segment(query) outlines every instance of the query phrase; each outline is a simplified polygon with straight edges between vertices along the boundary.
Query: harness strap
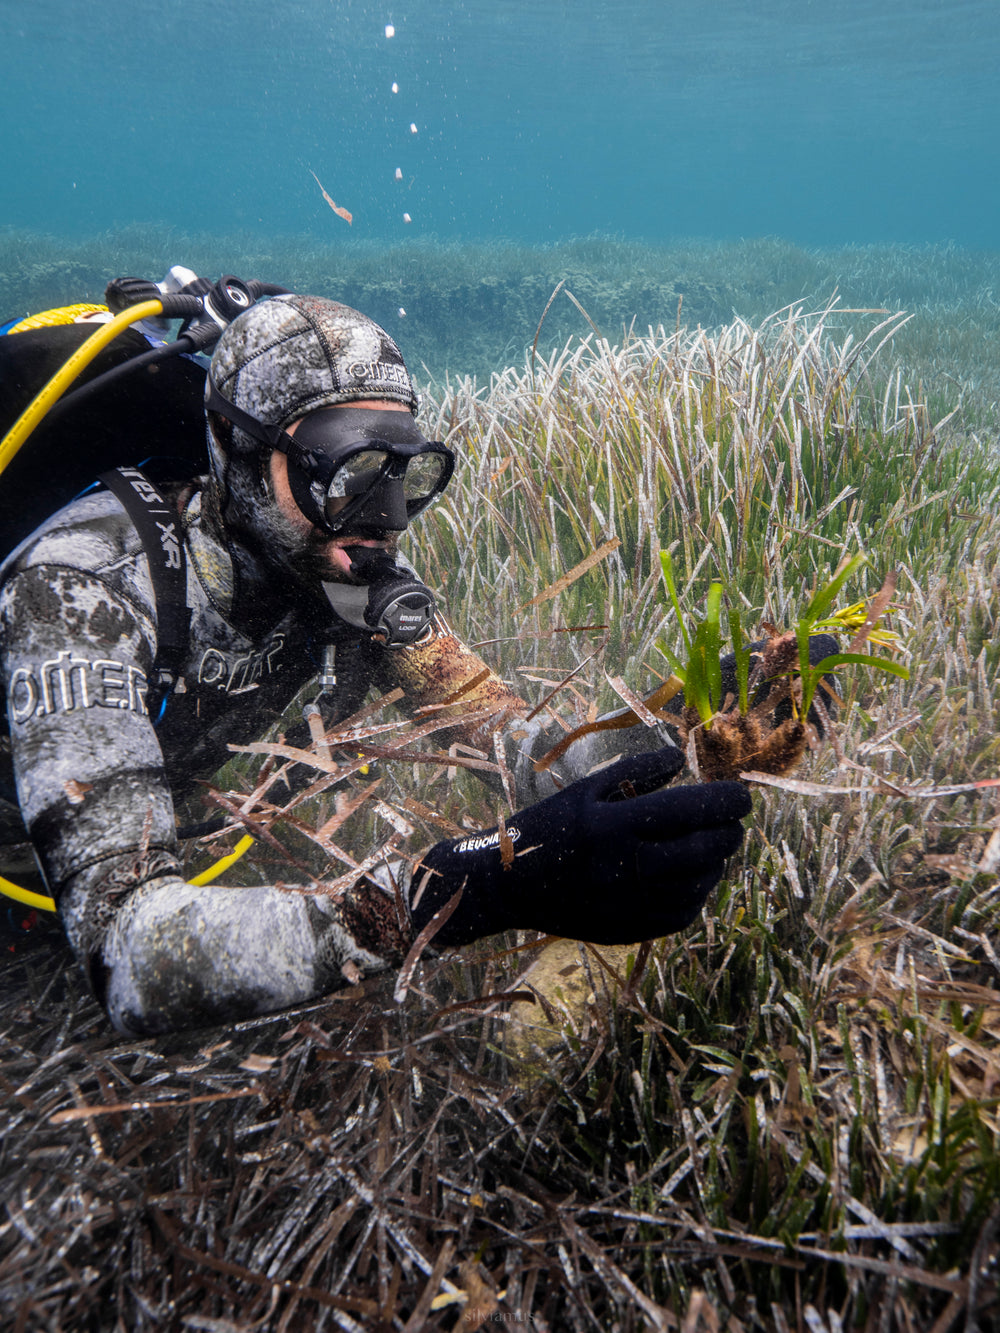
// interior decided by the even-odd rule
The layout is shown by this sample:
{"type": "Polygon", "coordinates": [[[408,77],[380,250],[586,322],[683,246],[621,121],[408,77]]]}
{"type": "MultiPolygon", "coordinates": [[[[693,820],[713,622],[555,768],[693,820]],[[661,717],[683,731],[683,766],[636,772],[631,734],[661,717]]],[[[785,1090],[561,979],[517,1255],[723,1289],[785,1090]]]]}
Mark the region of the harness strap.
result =
{"type": "Polygon", "coordinates": [[[164,696],[174,689],[188,645],[191,613],[186,600],[186,558],[179,515],[145,474],[137,467],[123,467],[100,474],[99,479],[117,498],[132,520],[147,556],[155,600],[157,623],[157,649],[153,664],[154,687],[164,696]]]}

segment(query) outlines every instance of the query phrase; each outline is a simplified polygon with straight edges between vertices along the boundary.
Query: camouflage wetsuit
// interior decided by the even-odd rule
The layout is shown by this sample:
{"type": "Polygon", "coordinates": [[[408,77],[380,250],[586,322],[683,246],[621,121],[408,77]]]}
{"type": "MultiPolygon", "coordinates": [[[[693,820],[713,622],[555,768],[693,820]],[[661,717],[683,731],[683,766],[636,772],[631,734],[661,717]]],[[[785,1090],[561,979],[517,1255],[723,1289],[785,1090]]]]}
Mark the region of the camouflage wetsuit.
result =
{"type": "MultiPolygon", "coordinates": [[[[172,493],[188,554],[186,600],[192,616],[180,681],[162,709],[148,686],[157,653],[157,605],[143,542],[117,499],[104,491],[76,501],[37,530],[4,565],[0,598],[0,641],[10,730],[4,823],[24,822],[76,953],[116,1027],[131,1033],[153,1033],[281,1009],[397,961],[440,903],[458,904],[439,938],[458,945],[511,926],[614,943],[653,937],[690,923],[739,844],[750,799],[733,783],[661,791],[681,766],[676,750],[642,758],[546,797],[529,761],[547,742],[521,700],[438,620],[412,648],[385,648],[374,641],[359,612],[370,596],[355,570],[358,543],[384,552],[435,493],[405,488],[412,457],[447,449],[426,441],[412,422],[418,399],[398,348],[385,331],[357,311],[323,298],[286,295],[252,305],[220,336],[207,381],[209,478],[172,493]],[[466,685],[457,714],[492,710],[479,730],[459,720],[445,735],[489,752],[498,727],[516,780],[518,855],[502,862],[499,836],[438,842],[424,860],[433,873],[411,898],[405,874],[398,890],[365,879],[336,900],[322,893],[276,887],[197,887],[182,880],[177,852],[173,799],[228,758],[227,745],[257,739],[312,676],[325,642],[337,646],[337,682],[328,723],[354,713],[371,686],[403,689],[403,711],[444,701],[466,685]],[[281,459],[290,492],[280,493],[281,459]]],[[[559,777],[573,780],[622,743],[644,749],[667,740],[644,730],[600,733],[572,749],[559,777]]]]}
{"type": "MultiPolygon", "coordinates": [[[[251,617],[233,611],[231,556],[201,519],[201,489],[182,499],[192,628],[182,682],[156,722],[147,684],[156,647],[156,612],[147,561],[135,529],[115,498],[103,491],[77,501],[43,526],[7,566],[0,601],[0,627],[13,763],[20,808],[72,944],[116,1026],[131,1032],[156,1031],[280,1008],[335,988],[355,971],[382,968],[405,952],[410,939],[390,897],[367,882],[341,902],[273,888],[192,887],[179,874],[173,800],[228,758],[227,744],[257,739],[314,673],[323,641],[337,643],[338,683],[331,721],[355,711],[372,685],[404,688],[406,710],[443,699],[485,667],[439,620],[426,643],[388,650],[320,604],[276,604],[263,575],[251,617]]],[[[464,700],[465,708],[497,707],[496,725],[524,710],[520,699],[491,672],[464,700]]],[[[488,732],[467,734],[458,726],[448,737],[483,747],[488,732]]],[[[521,799],[534,795],[530,764],[520,763],[521,799]]],[[[7,802],[8,835],[17,810],[7,802]]]]}

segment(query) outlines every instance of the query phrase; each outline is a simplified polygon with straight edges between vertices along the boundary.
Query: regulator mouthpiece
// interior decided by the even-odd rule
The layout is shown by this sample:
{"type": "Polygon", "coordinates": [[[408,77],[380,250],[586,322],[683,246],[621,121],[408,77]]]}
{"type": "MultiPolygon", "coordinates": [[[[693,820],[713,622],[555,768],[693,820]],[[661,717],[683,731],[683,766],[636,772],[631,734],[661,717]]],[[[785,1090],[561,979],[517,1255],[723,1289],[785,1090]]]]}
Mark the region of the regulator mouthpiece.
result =
{"type": "Polygon", "coordinates": [[[385,551],[359,546],[351,556],[351,571],[368,585],[368,599],[364,614],[364,621],[374,633],[383,636],[387,647],[407,646],[416,642],[427,632],[436,610],[435,600],[429,589],[407,570],[399,568],[385,551]]]}

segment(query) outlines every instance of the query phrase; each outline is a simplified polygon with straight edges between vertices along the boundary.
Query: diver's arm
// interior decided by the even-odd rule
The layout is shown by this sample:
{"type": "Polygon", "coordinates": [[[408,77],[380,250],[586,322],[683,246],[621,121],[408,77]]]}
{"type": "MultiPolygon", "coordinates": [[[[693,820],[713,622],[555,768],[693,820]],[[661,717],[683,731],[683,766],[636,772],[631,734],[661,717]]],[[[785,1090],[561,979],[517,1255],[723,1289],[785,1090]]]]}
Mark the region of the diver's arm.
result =
{"type": "Polygon", "coordinates": [[[153,626],[141,594],[134,601],[86,572],[42,563],[9,577],[0,595],[0,630],[13,754],[21,808],[72,946],[116,1027],[134,1034],[157,1033],[276,1010],[337,988],[400,957],[405,948],[394,895],[364,884],[337,899],[272,887],[225,889],[185,884],[177,852],[173,805],[158,740],[146,707],[146,681],[155,646],[153,626]]]}
{"type": "MultiPolygon", "coordinates": [[[[435,734],[436,748],[445,749],[456,743],[480,753],[489,762],[495,762],[498,735],[510,773],[518,764],[515,803],[536,799],[535,783],[530,780],[531,763],[518,751],[530,733],[522,726],[531,706],[509,687],[478,655],[458,638],[440,614],[436,614],[426,638],[410,647],[385,649],[375,667],[375,683],[383,690],[403,689],[403,696],[397,707],[410,718],[423,709],[435,710],[423,717],[447,720],[452,724],[435,734]]],[[[499,771],[476,770],[476,775],[501,797],[504,793],[499,771]]]]}
{"type": "MultiPolygon", "coordinates": [[[[506,763],[514,781],[517,805],[533,803],[619,757],[641,753],[671,744],[673,739],[666,725],[651,729],[641,726],[625,730],[606,730],[583,737],[545,771],[537,772],[534,765],[566,735],[566,728],[557,723],[547,708],[533,716],[531,705],[514,692],[473,650],[463,643],[440,616],[436,617],[429,638],[410,648],[385,649],[378,671],[378,683],[385,689],[402,687],[405,695],[399,707],[410,716],[420,709],[459,696],[445,713],[456,721],[442,736],[445,745],[457,741],[481,751],[491,761],[494,757],[494,735],[499,733],[506,763]],[[462,718],[489,709],[489,718],[468,724],[462,718]]],[[[479,776],[500,792],[500,780],[480,772],[479,776]]]]}
{"type": "MultiPolygon", "coordinates": [[[[520,698],[438,619],[429,642],[412,649],[386,651],[386,664],[395,667],[394,684],[402,684],[406,692],[405,708],[412,709],[461,695],[448,711],[456,716],[456,726],[444,734],[448,740],[460,739],[493,759],[494,739],[499,735],[515,791],[515,805],[536,802],[618,760],[632,758],[678,745],[684,696],[681,690],[658,712],[659,720],[650,726],[640,721],[629,706],[610,711],[596,720],[602,725],[580,735],[551,763],[546,757],[565,737],[574,724],[562,725],[548,707],[536,712],[520,698]],[[488,719],[463,726],[460,715],[484,708],[491,710],[488,719]]],[[[752,704],[759,711],[766,700],[772,699],[771,725],[778,725],[791,709],[781,672],[777,690],[772,679],[755,680],[752,704]]],[[[721,703],[737,694],[736,656],[731,654],[721,657],[721,703]]],[[[830,634],[810,636],[809,657],[813,665],[838,651],[837,641],[830,634]]],[[[760,664],[763,641],[748,645],[751,672],[760,664]]],[[[823,735],[823,720],[814,707],[808,718],[818,733],[823,735]]],[[[485,772],[479,775],[499,793],[500,779],[485,772]]],[[[826,699],[827,710],[836,713],[835,698],[826,699]]]]}
{"type": "Polygon", "coordinates": [[[409,942],[408,918],[400,920],[394,896],[366,881],[336,898],[316,891],[270,886],[223,888],[188,884],[167,862],[148,857],[119,856],[93,866],[73,877],[60,896],[60,911],[96,994],[117,1030],[136,1035],[149,1035],[235,1020],[283,1009],[328,993],[402,960],[409,942]]]}
{"type": "Polygon", "coordinates": [[[159,743],[147,710],[148,676],[154,654],[155,628],[149,604],[80,569],[46,562],[27,566],[9,576],[0,594],[0,633],[12,753],[20,807],[50,888],[55,892],[74,873],[113,854],[140,847],[154,853],[176,853],[173,804],[159,743]]]}
{"type": "Polygon", "coordinates": [[[448,744],[459,742],[488,752],[492,750],[492,734],[513,718],[523,716],[531,706],[514,691],[470,648],[457,637],[443,618],[436,614],[426,637],[413,646],[385,649],[376,668],[376,683],[383,689],[403,688],[404,696],[399,706],[410,717],[419,710],[453,700],[441,715],[455,720],[444,735],[448,744]],[[462,719],[488,709],[490,717],[469,723],[462,719]]]}

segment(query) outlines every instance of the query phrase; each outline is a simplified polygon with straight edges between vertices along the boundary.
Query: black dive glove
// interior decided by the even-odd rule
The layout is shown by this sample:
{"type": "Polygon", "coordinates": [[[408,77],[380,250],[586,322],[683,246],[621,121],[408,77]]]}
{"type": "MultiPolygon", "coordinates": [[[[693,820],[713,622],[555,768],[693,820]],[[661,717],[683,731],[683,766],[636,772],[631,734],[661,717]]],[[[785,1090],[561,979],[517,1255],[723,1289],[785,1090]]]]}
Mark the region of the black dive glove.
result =
{"type": "Polygon", "coordinates": [[[433,938],[436,946],[456,946],[510,928],[526,928],[602,944],[627,943],[656,937],[688,926],[723,873],[725,859],[738,849],[744,833],[738,821],[752,809],[749,794],[740,783],[730,782],[658,790],[683,768],[684,756],[674,746],[624,759],[513,815],[507,825],[509,865],[505,867],[498,829],[436,844],[426,854],[413,879],[413,925],[415,934],[464,886],[458,907],[433,938]]]}

